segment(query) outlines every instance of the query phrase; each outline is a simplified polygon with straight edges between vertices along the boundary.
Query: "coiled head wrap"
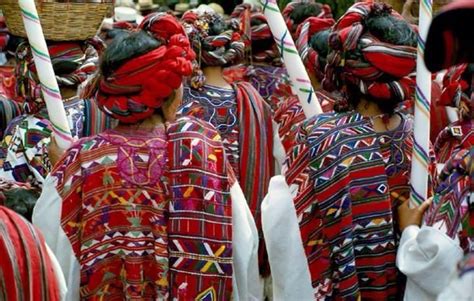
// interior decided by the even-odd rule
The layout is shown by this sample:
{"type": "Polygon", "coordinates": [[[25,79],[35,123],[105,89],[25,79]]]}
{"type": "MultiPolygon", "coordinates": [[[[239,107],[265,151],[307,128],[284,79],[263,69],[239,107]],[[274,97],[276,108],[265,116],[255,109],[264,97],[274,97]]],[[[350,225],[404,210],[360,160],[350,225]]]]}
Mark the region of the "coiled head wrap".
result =
{"type": "MultiPolygon", "coordinates": [[[[314,75],[320,80],[322,80],[324,76],[324,70],[326,63],[326,59],[327,53],[322,53],[322,51],[318,51],[312,44],[313,38],[317,38],[316,34],[323,34],[328,33],[330,28],[334,25],[335,21],[331,18],[310,17],[303,23],[298,26],[297,33],[298,39],[296,42],[296,46],[308,72],[314,75]]],[[[326,44],[327,40],[323,35],[324,41],[326,44]]]]}
{"type": "Polygon", "coordinates": [[[191,48],[183,27],[173,16],[165,13],[156,13],[146,16],[139,28],[154,37],[158,42],[158,47],[141,55],[130,58],[120,64],[117,69],[102,65],[101,70],[102,74],[98,84],[97,101],[102,110],[113,117],[124,123],[135,123],[151,116],[172,95],[173,91],[179,88],[182,83],[183,77],[192,74],[192,66],[191,61],[196,57],[191,48]]]}
{"type": "MultiPolygon", "coordinates": [[[[99,55],[96,48],[101,49],[102,44],[99,40],[95,39],[85,43],[67,42],[56,43],[48,45],[48,49],[59,87],[66,87],[75,88],[89,78],[97,70],[99,55]]],[[[18,62],[16,67],[17,89],[17,94],[25,100],[25,112],[32,114],[38,112],[44,105],[44,101],[41,96],[41,86],[36,71],[36,67],[28,43],[24,42],[18,46],[17,53],[17,58],[18,62]]]]}
{"type": "Polygon", "coordinates": [[[248,3],[237,5],[236,7],[231,15],[232,18],[241,19],[241,30],[246,38],[250,40],[252,60],[254,62],[259,62],[270,63],[273,65],[281,65],[282,63],[281,57],[266,18],[260,7],[252,5],[248,3]]]}
{"type": "Polygon", "coordinates": [[[326,4],[322,4],[317,2],[313,0],[296,0],[287,4],[285,8],[282,13],[287,26],[293,38],[296,40],[297,36],[296,34],[298,26],[305,21],[308,17],[332,18],[332,11],[330,6],[326,4]]]}
{"type": "Polygon", "coordinates": [[[359,87],[361,94],[369,96],[376,101],[387,100],[398,103],[411,98],[414,90],[415,80],[410,75],[415,70],[417,53],[416,48],[416,35],[412,27],[386,3],[372,3],[360,2],[355,4],[341,17],[333,28],[329,38],[329,45],[332,50],[327,57],[327,64],[323,86],[325,90],[330,91],[341,89],[350,84],[354,87],[359,87]]]}
{"type": "Polygon", "coordinates": [[[231,19],[226,22],[220,14],[209,12],[199,13],[195,11],[188,11],[183,15],[182,20],[193,48],[197,56],[197,60],[193,77],[190,82],[196,88],[201,86],[204,82],[205,78],[201,71],[202,67],[213,66],[227,66],[237,63],[244,58],[245,52],[245,44],[242,37],[240,29],[240,22],[236,19],[231,19]]]}

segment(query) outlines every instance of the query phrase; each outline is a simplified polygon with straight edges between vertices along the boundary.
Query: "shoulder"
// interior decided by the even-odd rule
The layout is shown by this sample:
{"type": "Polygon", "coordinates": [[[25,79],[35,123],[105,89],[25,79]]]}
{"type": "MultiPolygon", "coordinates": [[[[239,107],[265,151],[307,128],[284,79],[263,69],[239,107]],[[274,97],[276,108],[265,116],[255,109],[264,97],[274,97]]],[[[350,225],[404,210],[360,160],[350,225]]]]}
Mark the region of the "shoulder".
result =
{"type": "Polygon", "coordinates": [[[51,174],[51,175],[56,177],[58,180],[58,186],[60,186],[71,177],[79,174],[82,167],[83,159],[83,154],[86,152],[92,152],[97,150],[104,146],[105,141],[100,135],[96,135],[98,136],[87,137],[80,139],[72,144],[63,155],[60,160],[55,166],[51,174]]]}

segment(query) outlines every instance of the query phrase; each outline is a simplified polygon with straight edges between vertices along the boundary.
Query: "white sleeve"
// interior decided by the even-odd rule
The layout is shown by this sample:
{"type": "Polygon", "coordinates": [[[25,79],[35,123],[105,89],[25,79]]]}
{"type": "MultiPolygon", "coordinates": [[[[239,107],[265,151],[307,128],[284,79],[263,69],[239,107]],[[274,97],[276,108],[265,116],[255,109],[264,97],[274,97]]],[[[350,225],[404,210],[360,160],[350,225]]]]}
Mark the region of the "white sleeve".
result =
{"type": "Polygon", "coordinates": [[[268,194],[262,204],[262,218],[263,230],[272,273],[273,285],[273,299],[277,301],[284,300],[315,300],[311,283],[311,278],[306,256],[304,250],[298,223],[296,212],[290,190],[283,176],[276,176],[271,179],[268,194]]]}
{"type": "Polygon", "coordinates": [[[67,301],[66,297],[67,295],[67,287],[62,270],[54,254],[47,244],[45,244],[46,248],[47,251],[51,261],[53,269],[57,279],[60,296],[60,300],[63,301],[67,301]]]}
{"type": "Polygon", "coordinates": [[[415,301],[434,300],[448,284],[451,276],[455,271],[458,263],[462,258],[463,252],[456,242],[437,229],[432,227],[424,226],[421,229],[416,226],[409,226],[403,231],[397,254],[397,265],[401,272],[407,276],[407,283],[404,300],[409,301],[415,301]]]}
{"type": "Polygon", "coordinates": [[[56,189],[57,178],[48,176],[45,181],[42,193],[35,206],[33,213],[33,224],[42,231],[46,242],[54,254],[63,272],[66,281],[67,289],[67,300],[79,300],[80,278],[80,265],[76,258],[69,240],[61,226],[61,220],[62,200],[56,189]]]}
{"type": "Polygon", "coordinates": [[[234,275],[233,280],[234,284],[233,295],[233,300],[263,300],[263,281],[260,277],[258,267],[258,234],[257,229],[244,195],[238,183],[235,183],[230,190],[232,201],[232,216],[233,236],[232,240],[233,250],[233,257],[234,275]]]}
{"type": "Polygon", "coordinates": [[[284,163],[286,158],[286,154],[285,149],[282,143],[281,138],[279,135],[279,126],[274,120],[273,123],[273,154],[275,161],[275,174],[281,174],[282,167],[284,163]]]}
{"type": "Polygon", "coordinates": [[[459,275],[453,275],[453,277],[448,285],[441,293],[438,297],[438,301],[452,300],[461,301],[474,301],[474,271],[471,270],[464,273],[459,277],[459,275]]]}

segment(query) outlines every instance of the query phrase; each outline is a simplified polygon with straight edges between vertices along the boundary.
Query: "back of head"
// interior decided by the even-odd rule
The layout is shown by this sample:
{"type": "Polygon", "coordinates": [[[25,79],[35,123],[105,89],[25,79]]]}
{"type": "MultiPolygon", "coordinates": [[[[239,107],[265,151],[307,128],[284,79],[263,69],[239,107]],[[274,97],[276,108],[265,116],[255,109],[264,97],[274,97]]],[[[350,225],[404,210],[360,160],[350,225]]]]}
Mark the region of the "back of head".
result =
{"type": "Polygon", "coordinates": [[[320,82],[324,76],[324,71],[326,64],[326,59],[329,49],[329,44],[328,40],[331,27],[334,25],[335,21],[331,18],[309,17],[306,21],[299,25],[296,34],[298,38],[296,41],[296,46],[308,72],[316,77],[320,82]]]}
{"type": "Polygon", "coordinates": [[[257,6],[254,6],[248,3],[237,5],[230,17],[240,20],[243,33],[245,39],[250,40],[250,49],[252,62],[266,63],[279,66],[282,64],[281,58],[276,44],[265,15],[263,13],[261,8],[257,6]]]}
{"type": "Polygon", "coordinates": [[[398,103],[412,98],[415,84],[412,74],[415,70],[416,64],[416,33],[413,27],[387,5],[383,3],[372,3],[360,2],[353,5],[338,21],[332,29],[329,38],[329,45],[331,50],[327,58],[327,66],[323,83],[324,88],[329,91],[341,89],[345,92],[351,105],[355,107],[362,97],[377,104],[384,113],[392,114],[398,103]]]}
{"type": "Polygon", "coordinates": [[[245,57],[245,44],[241,35],[240,28],[240,22],[236,19],[231,19],[227,21],[220,15],[216,13],[208,12],[200,13],[196,11],[188,11],[183,15],[182,20],[185,27],[193,48],[197,56],[195,64],[194,73],[191,79],[191,85],[195,88],[202,87],[206,79],[202,71],[203,68],[210,67],[226,67],[240,62],[245,57]]]}
{"type": "MultiPolygon", "coordinates": [[[[48,49],[51,60],[58,84],[61,89],[70,89],[74,94],[80,84],[86,81],[92,75],[96,72],[98,65],[99,57],[99,53],[103,48],[103,42],[98,38],[94,38],[87,41],[81,42],[48,42],[48,49]]],[[[16,72],[17,80],[17,91],[19,91],[19,96],[25,100],[25,112],[32,114],[38,112],[45,104],[41,94],[41,87],[32,53],[31,47],[26,40],[20,39],[13,39],[12,43],[16,43],[15,53],[17,61],[16,72]]]]}
{"type": "Polygon", "coordinates": [[[95,94],[100,108],[106,113],[124,123],[136,123],[149,117],[155,113],[182,84],[183,77],[191,74],[192,70],[191,62],[195,57],[183,28],[173,16],[165,13],[155,13],[147,16],[142,23],[138,32],[127,32],[113,41],[104,53],[100,68],[100,75],[93,85],[95,89],[89,90],[95,94]]]}
{"type": "Polygon", "coordinates": [[[182,19],[196,55],[201,67],[214,66],[228,66],[239,62],[244,56],[245,46],[240,33],[240,25],[237,19],[231,19],[227,21],[219,14],[211,12],[200,13],[191,11],[184,14],[182,19]]]}
{"type": "Polygon", "coordinates": [[[285,8],[282,13],[288,28],[293,38],[297,38],[296,34],[298,26],[304,22],[307,19],[311,17],[328,18],[332,18],[332,13],[331,9],[328,5],[324,5],[313,0],[296,0],[287,4],[285,8]]]}

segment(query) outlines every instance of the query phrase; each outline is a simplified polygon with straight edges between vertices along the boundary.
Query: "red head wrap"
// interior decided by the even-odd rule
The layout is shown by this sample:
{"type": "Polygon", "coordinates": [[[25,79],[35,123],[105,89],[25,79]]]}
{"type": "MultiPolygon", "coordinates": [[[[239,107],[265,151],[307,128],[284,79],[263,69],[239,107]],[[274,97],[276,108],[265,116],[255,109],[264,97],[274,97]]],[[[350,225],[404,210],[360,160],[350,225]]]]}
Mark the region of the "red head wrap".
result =
{"type": "Polygon", "coordinates": [[[321,4],[313,0],[295,0],[289,3],[288,3],[282,13],[283,17],[290,32],[294,39],[298,38],[296,34],[298,26],[306,20],[301,20],[303,21],[299,23],[297,23],[290,17],[295,8],[300,5],[316,5],[320,6],[321,12],[317,15],[311,17],[328,18],[332,18],[332,11],[330,6],[326,4],[321,4]]]}
{"type": "MultiPolygon", "coordinates": [[[[94,39],[85,43],[69,42],[61,42],[48,45],[48,49],[59,87],[70,87],[75,88],[86,80],[97,71],[99,56],[96,47],[101,48],[101,43],[94,39]]],[[[25,110],[27,113],[34,114],[44,106],[44,102],[41,95],[39,80],[36,73],[36,68],[28,44],[21,44],[17,50],[19,61],[16,67],[16,75],[18,79],[17,86],[18,94],[25,99],[25,110]]]]}
{"type": "Polygon", "coordinates": [[[471,119],[472,107],[473,106],[471,98],[465,93],[471,86],[471,82],[466,82],[463,78],[462,80],[462,75],[466,72],[468,65],[466,64],[462,64],[460,65],[454,66],[448,69],[448,71],[445,75],[443,81],[443,90],[440,98],[437,105],[455,107],[459,109],[460,117],[462,119],[471,119]]]}
{"type": "Polygon", "coordinates": [[[184,76],[192,74],[192,66],[191,62],[195,57],[183,28],[173,16],[163,13],[156,13],[147,16],[140,27],[161,42],[161,46],[143,55],[131,59],[121,66],[110,75],[101,79],[97,96],[97,100],[101,109],[110,115],[124,123],[135,123],[151,116],[157,108],[161,107],[174,90],[180,87],[184,76]]]}
{"type": "Polygon", "coordinates": [[[267,20],[260,7],[245,3],[237,6],[231,15],[232,18],[236,18],[241,20],[242,32],[255,44],[261,41],[269,41],[267,49],[256,49],[256,47],[251,49],[253,61],[260,62],[267,62],[281,65],[281,59],[280,54],[274,40],[273,35],[267,22],[267,20]]]}
{"type": "Polygon", "coordinates": [[[310,46],[311,38],[317,33],[329,29],[334,25],[335,21],[332,19],[328,18],[310,17],[303,23],[298,26],[297,33],[298,39],[296,42],[296,46],[304,63],[307,70],[311,73],[318,77],[319,81],[323,79],[324,75],[323,71],[320,70],[326,66],[320,66],[319,59],[319,55],[317,51],[310,46]]]}
{"type": "Polygon", "coordinates": [[[371,96],[376,99],[398,100],[400,102],[411,98],[414,90],[414,79],[409,76],[416,68],[416,47],[403,46],[387,43],[380,40],[368,31],[366,19],[377,11],[381,15],[391,15],[402,20],[401,16],[391,9],[391,7],[383,3],[372,3],[360,2],[355,4],[341,17],[333,28],[329,40],[329,44],[333,51],[328,55],[326,71],[323,85],[326,90],[331,91],[340,88],[346,83],[351,83],[359,87],[362,93],[371,96]]]}

